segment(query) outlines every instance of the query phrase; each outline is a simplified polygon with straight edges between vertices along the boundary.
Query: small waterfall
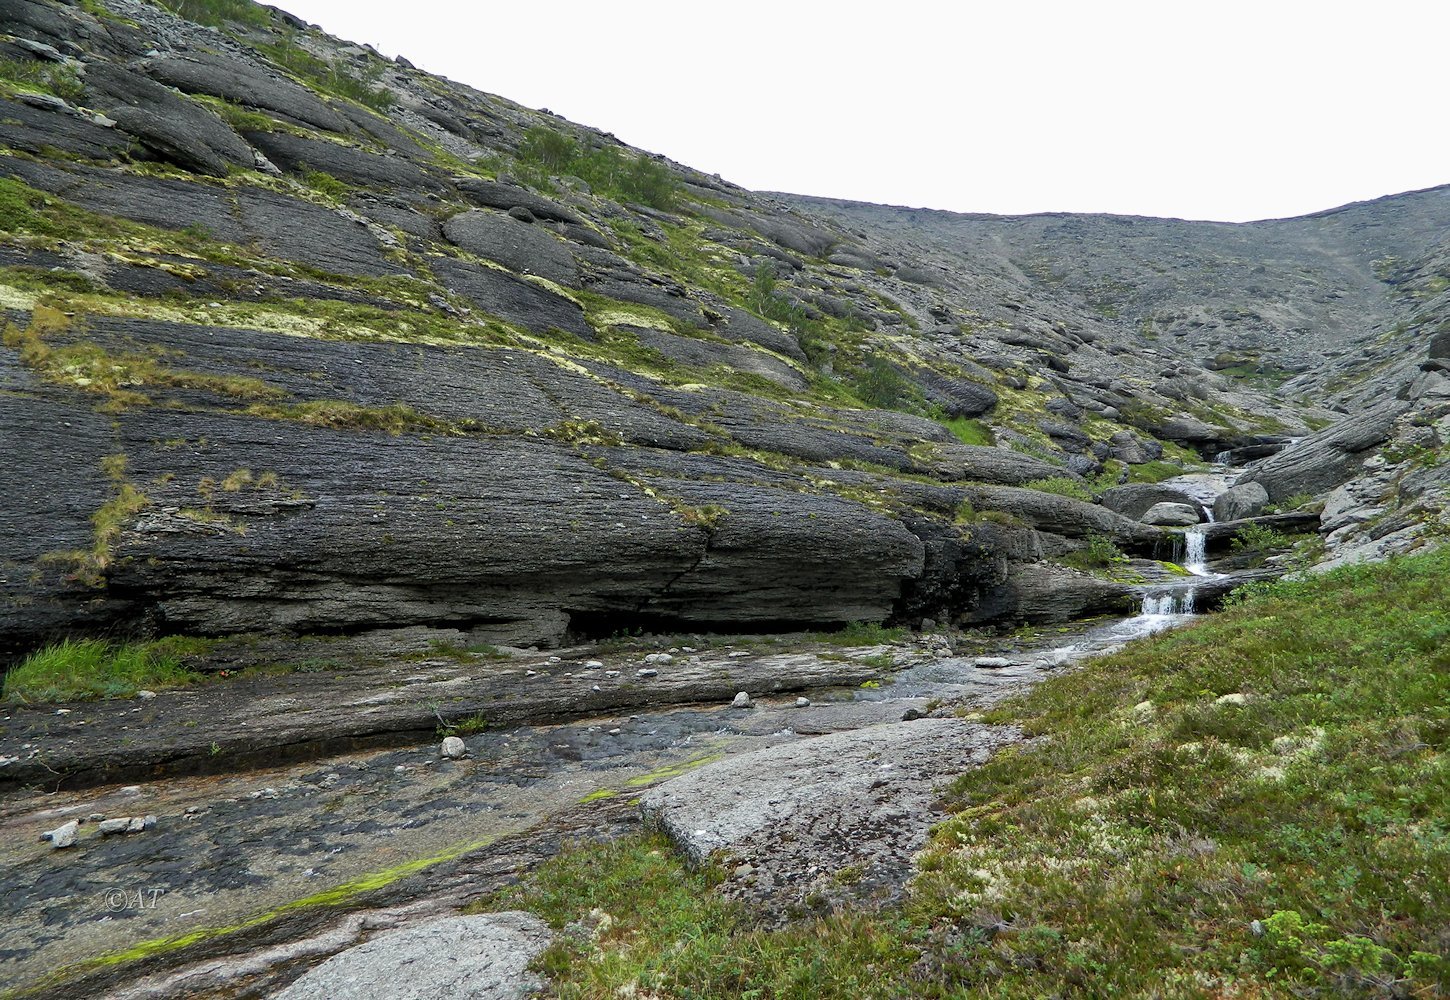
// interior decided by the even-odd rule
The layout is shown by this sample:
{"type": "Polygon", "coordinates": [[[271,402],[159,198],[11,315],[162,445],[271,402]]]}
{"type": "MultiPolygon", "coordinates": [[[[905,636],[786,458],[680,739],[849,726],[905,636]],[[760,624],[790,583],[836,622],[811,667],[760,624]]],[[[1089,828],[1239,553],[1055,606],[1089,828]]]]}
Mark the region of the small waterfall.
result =
{"type": "Polygon", "coordinates": [[[1225,450],[1217,453],[1213,460],[1213,464],[1220,465],[1229,465],[1233,459],[1233,455],[1231,451],[1225,450]]]}
{"type": "Polygon", "coordinates": [[[1184,549],[1183,566],[1190,573],[1196,576],[1209,576],[1206,557],[1206,530],[1202,525],[1187,528],[1184,533],[1184,549]]]}
{"type": "Polygon", "coordinates": [[[1195,590],[1190,589],[1182,591],[1174,591],[1145,595],[1143,599],[1141,613],[1146,616],[1185,615],[1193,614],[1195,610],[1195,590]]]}

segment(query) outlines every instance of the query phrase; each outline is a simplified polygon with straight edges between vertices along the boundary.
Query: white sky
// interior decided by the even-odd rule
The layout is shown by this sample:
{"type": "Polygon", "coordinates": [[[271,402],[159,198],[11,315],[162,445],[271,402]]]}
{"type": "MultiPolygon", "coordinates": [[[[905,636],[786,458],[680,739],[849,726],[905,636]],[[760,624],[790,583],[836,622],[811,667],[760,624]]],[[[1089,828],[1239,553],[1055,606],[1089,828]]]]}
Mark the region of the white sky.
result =
{"type": "Polygon", "coordinates": [[[1096,211],[1234,221],[1301,214],[1381,195],[1450,182],[1450,134],[1443,111],[1450,76],[1450,3],[1432,0],[1155,0],[936,2],[796,2],[652,0],[481,0],[272,0],[330,32],[530,107],[542,107],[746,187],[972,212],[1096,211]]]}

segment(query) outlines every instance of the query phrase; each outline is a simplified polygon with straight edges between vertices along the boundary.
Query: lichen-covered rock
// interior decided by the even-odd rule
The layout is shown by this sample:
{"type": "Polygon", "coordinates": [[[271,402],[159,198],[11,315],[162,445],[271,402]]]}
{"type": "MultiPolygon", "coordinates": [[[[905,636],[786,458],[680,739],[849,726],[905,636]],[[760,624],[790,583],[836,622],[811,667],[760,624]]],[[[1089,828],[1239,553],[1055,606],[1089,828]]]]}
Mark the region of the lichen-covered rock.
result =
{"type": "Polygon", "coordinates": [[[468,997],[480,1000],[524,1000],[540,991],[544,981],[528,967],[548,945],[552,935],[538,918],[521,911],[441,918],[381,933],[364,943],[348,948],[312,969],[275,996],[280,1000],[365,1000],[385,995],[403,1000],[437,1000],[444,997],[468,997]]]}
{"type": "Polygon", "coordinates": [[[1007,727],[984,727],[954,719],[923,719],[799,740],[712,763],[649,791],[640,800],[646,820],[659,826],[693,862],[726,857],[733,872],[719,889],[732,897],[751,899],[777,915],[810,908],[813,896],[835,903],[887,902],[899,898],[910,873],[912,856],[924,845],[928,831],[937,818],[938,785],[966,769],[984,763],[996,749],[1017,738],[1007,727]]]}

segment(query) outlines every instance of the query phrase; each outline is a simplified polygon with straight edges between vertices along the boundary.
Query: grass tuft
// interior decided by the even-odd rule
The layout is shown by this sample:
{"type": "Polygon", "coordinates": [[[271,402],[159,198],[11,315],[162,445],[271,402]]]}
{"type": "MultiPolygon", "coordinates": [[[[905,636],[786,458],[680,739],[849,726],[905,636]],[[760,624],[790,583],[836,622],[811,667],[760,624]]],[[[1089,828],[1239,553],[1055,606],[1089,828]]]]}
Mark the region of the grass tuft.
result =
{"type": "Polygon", "coordinates": [[[130,697],[140,690],[180,686],[193,682],[198,676],[182,666],[183,648],[165,640],[152,643],[114,643],[95,639],[77,640],[68,639],[32,654],[5,675],[4,701],[14,703],[42,703],[112,697],[130,697]]]}

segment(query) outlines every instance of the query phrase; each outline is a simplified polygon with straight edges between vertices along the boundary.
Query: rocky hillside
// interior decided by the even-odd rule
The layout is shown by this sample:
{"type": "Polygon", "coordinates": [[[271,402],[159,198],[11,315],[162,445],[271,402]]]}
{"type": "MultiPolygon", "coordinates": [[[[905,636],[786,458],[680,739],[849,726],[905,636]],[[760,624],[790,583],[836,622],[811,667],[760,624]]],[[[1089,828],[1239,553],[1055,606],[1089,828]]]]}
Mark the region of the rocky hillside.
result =
{"type": "Polygon", "coordinates": [[[1239,226],[1086,216],[991,219],[757,194],[620,143],[612,136],[437,77],[241,0],[139,0],[0,0],[0,430],[0,657],[11,658],[59,634],[119,629],[164,634],[361,633],[422,626],[465,632],[476,641],[546,645],[633,628],[762,629],[868,621],[1053,621],[1132,606],[1135,580],[1087,571],[1104,549],[1166,558],[1174,539],[1136,510],[1094,502],[1116,484],[1150,484],[1225,450],[1266,461],[1251,474],[1280,508],[1322,498],[1331,554],[1405,548],[1438,527],[1446,441],[1450,192],[1439,188],[1293,220],[1239,226]]]}

